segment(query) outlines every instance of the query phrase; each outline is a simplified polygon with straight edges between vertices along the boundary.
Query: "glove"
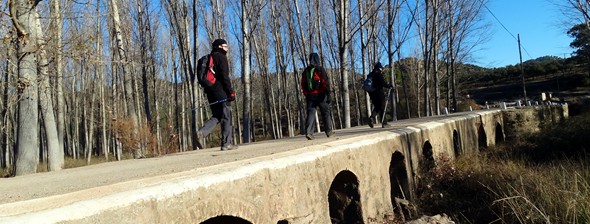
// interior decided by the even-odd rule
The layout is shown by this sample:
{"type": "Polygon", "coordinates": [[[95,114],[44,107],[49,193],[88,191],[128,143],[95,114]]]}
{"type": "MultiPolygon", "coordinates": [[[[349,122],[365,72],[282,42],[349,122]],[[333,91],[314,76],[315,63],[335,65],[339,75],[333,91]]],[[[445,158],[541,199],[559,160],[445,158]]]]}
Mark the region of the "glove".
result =
{"type": "Polygon", "coordinates": [[[235,93],[231,93],[229,96],[227,101],[229,102],[234,101],[235,101],[235,93]]]}

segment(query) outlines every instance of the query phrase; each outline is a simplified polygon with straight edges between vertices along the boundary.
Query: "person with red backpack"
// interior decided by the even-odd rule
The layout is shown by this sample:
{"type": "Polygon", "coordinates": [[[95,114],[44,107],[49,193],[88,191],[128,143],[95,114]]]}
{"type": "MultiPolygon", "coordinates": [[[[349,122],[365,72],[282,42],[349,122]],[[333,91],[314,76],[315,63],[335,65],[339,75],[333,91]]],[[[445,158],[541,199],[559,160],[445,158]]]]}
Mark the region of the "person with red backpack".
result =
{"type": "Polygon", "coordinates": [[[316,108],[319,106],[322,116],[324,124],[324,129],[327,137],[334,135],[331,113],[331,93],[329,80],[325,70],[320,63],[320,56],[316,53],[310,53],[310,65],[305,68],[302,74],[301,83],[301,89],[306,98],[307,106],[307,117],[304,132],[307,139],[310,140],[314,139],[313,134],[315,130],[316,108]]]}
{"type": "Polygon", "coordinates": [[[209,56],[212,61],[211,65],[207,65],[207,69],[214,75],[214,78],[208,78],[211,86],[202,85],[210,105],[212,116],[196,134],[196,142],[198,149],[203,149],[202,141],[210,134],[219,122],[221,125],[221,151],[237,149],[239,147],[233,144],[232,110],[230,102],[235,100],[235,95],[229,75],[229,67],[226,55],[228,48],[227,42],[223,39],[216,39],[212,44],[212,50],[209,56]]]}

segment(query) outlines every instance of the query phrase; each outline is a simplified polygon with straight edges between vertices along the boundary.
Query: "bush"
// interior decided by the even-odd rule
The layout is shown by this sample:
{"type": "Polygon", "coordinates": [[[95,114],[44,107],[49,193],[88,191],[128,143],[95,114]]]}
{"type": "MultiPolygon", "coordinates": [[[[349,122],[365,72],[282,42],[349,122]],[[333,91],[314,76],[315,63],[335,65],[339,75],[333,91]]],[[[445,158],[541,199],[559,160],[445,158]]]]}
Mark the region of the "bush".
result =
{"type": "Polygon", "coordinates": [[[589,152],[590,148],[587,143],[590,135],[590,113],[587,112],[581,115],[572,117],[569,119],[563,120],[556,125],[543,128],[539,134],[530,137],[526,140],[532,143],[533,148],[525,148],[521,153],[536,162],[548,162],[553,160],[566,159],[589,158],[589,152]]]}
{"type": "Polygon", "coordinates": [[[476,103],[476,101],[472,99],[465,99],[461,101],[459,101],[457,107],[458,107],[457,112],[469,111],[471,106],[472,111],[473,110],[478,110],[480,109],[480,105],[476,103]]]}

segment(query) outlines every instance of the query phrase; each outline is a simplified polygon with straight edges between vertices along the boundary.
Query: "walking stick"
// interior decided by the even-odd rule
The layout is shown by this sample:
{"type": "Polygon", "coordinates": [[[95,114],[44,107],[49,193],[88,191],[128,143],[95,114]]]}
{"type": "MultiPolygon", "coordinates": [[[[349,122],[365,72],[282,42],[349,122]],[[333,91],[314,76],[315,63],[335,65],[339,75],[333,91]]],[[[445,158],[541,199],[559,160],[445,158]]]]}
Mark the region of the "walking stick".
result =
{"type": "Polygon", "coordinates": [[[382,115],[381,125],[382,124],[383,124],[385,117],[387,109],[388,101],[389,101],[392,88],[391,86],[388,90],[387,98],[384,109],[382,115]]]}
{"type": "MultiPolygon", "coordinates": [[[[190,111],[192,111],[205,107],[220,103],[225,102],[229,99],[221,99],[223,100],[219,100],[211,103],[205,104],[202,105],[191,109],[190,111]]],[[[182,111],[181,114],[186,112],[187,111],[182,111]]]]}

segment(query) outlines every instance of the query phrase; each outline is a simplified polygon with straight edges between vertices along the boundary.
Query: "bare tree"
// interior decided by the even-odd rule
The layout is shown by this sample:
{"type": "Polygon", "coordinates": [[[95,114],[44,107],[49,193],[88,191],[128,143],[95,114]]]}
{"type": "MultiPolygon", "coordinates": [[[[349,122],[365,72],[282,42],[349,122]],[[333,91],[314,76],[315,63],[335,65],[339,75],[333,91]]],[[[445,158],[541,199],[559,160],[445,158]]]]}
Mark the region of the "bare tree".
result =
{"type": "Polygon", "coordinates": [[[38,146],[39,142],[38,127],[38,120],[39,116],[37,108],[38,104],[38,90],[37,57],[36,53],[39,34],[35,28],[36,24],[36,7],[38,2],[34,1],[18,0],[10,1],[10,15],[18,37],[17,48],[17,56],[19,59],[17,66],[18,76],[19,79],[17,88],[19,93],[18,110],[18,117],[16,157],[16,162],[14,168],[14,175],[22,175],[36,173],[38,162],[38,146]]]}
{"type": "Polygon", "coordinates": [[[395,45],[393,36],[395,31],[394,28],[395,20],[397,19],[400,12],[401,4],[400,0],[388,0],[387,3],[387,48],[388,64],[390,65],[389,74],[392,86],[393,86],[393,95],[390,95],[390,99],[392,108],[392,120],[397,121],[397,90],[396,81],[395,68],[394,57],[395,51],[399,51],[400,46],[396,45],[395,45]],[[395,46],[398,46],[398,48],[394,50],[395,46]]]}
{"type": "Polygon", "coordinates": [[[434,99],[435,105],[435,114],[439,116],[441,112],[440,103],[440,87],[438,57],[440,45],[440,36],[439,32],[440,20],[440,9],[439,5],[438,0],[432,0],[431,5],[433,14],[431,19],[432,23],[432,27],[431,36],[432,39],[430,45],[432,53],[431,58],[432,56],[432,64],[434,80],[435,95],[434,99]]]}
{"type": "MultiPolygon", "coordinates": [[[[281,4],[278,2],[271,2],[272,28],[273,32],[272,33],[275,44],[275,57],[277,76],[277,81],[281,87],[282,92],[283,96],[279,91],[279,107],[284,109],[284,113],[286,117],[288,128],[289,135],[290,137],[294,136],[294,126],[292,121],[291,106],[289,102],[291,94],[288,94],[288,86],[287,73],[286,68],[288,63],[284,51],[284,42],[282,34],[286,28],[281,26],[281,22],[284,20],[282,10],[281,4]],[[283,106],[281,107],[281,98],[284,102],[283,106]]],[[[279,131],[282,131],[282,127],[280,126],[279,131]]],[[[282,125],[281,121],[278,125],[282,125]]]]}
{"type": "Polygon", "coordinates": [[[555,1],[556,4],[559,5],[565,17],[563,20],[566,25],[567,29],[568,29],[577,24],[586,23],[590,23],[590,0],[561,0],[559,1],[555,1]]]}
{"type": "MultiPolygon", "coordinates": [[[[10,110],[11,106],[9,104],[9,90],[10,86],[9,83],[13,82],[15,74],[14,70],[15,64],[12,58],[15,58],[14,51],[15,50],[14,41],[16,38],[5,45],[6,53],[5,68],[3,71],[1,88],[2,92],[0,119],[2,122],[2,126],[0,126],[0,140],[1,144],[0,153],[0,168],[4,169],[12,166],[14,157],[13,155],[14,153],[13,144],[11,144],[12,139],[13,127],[13,123],[10,118],[12,113],[10,110]]],[[[13,36],[13,31],[8,34],[13,36]]]]}
{"type": "Polygon", "coordinates": [[[241,0],[241,4],[242,8],[241,12],[242,32],[242,76],[242,83],[244,87],[243,94],[243,117],[242,115],[243,121],[243,139],[242,139],[244,143],[249,143],[251,139],[251,117],[251,102],[252,98],[251,91],[250,59],[250,45],[251,33],[250,29],[252,21],[251,20],[250,11],[248,7],[250,4],[250,0],[241,0]]]}
{"type": "Polygon", "coordinates": [[[338,30],[338,44],[340,64],[341,84],[341,88],[343,100],[343,108],[344,124],[344,128],[351,128],[350,111],[350,101],[348,81],[348,54],[349,34],[349,26],[348,28],[350,10],[348,0],[340,0],[338,7],[334,7],[337,20],[338,30]]]}
{"type": "MultiPolygon", "coordinates": [[[[436,15],[432,6],[434,0],[425,0],[425,3],[423,7],[424,11],[424,20],[421,20],[421,14],[419,13],[413,14],[417,26],[417,30],[419,34],[420,38],[420,42],[422,54],[422,59],[424,71],[424,80],[423,111],[425,116],[429,116],[432,115],[430,97],[431,97],[430,88],[430,77],[432,66],[431,60],[436,60],[436,56],[433,52],[434,48],[434,41],[435,41],[433,29],[436,23],[434,22],[436,15]]],[[[416,0],[415,4],[418,5],[420,4],[418,0],[416,0]]]]}
{"type": "Polygon", "coordinates": [[[54,38],[53,39],[55,42],[54,46],[55,58],[55,71],[56,113],[57,132],[59,144],[59,148],[63,153],[65,145],[64,143],[65,129],[65,111],[63,75],[63,65],[62,42],[62,37],[63,25],[62,14],[59,0],[53,0],[52,3],[51,12],[54,26],[53,26],[52,30],[54,38]]]}
{"type": "Polygon", "coordinates": [[[63,148],[59,148],[59,142],[57,132],[56,122],[52,100],[49,79],[49,74],[48,70],[49,62],[46,50],[46,44],[45,39],[42,35],[43,33],[38,15],[36,15],[36,31],[39,36],[37,39],[39,59],[39,76],[40,84],[39,101],[43,118],[42,120],[44,125],[48,152],[48,171],[54,171],[61,170],[64,165],[64,155],[63,148]]]}
{"type": "Polygon", "coordinates": [[[452,107],[451,111],[457,112],[457,98],[456,67],[456,62],[463,62],[468,58],[475,47],[488,40],[490,36],[489,29],[486,28],[490,25],[483,20],[483,9],[487,1],[452,0],[449,0],[446,9],[446,16],[448,21],[447,30],[447,57],[450,62],[450,82],[452,107]]]}
{"type": "MultiPolygon", "coordinates": [[[[121,69],[123,73],[124,83],[126,91],[125,92],[125,97],[127,104],[127,116],[131,119],[132,123],[133,131],[133,136],[137,136],[138,118],[136,108],[134,104],[132,78],[132,74],[128,66],[129,62],[128,60],[126,51],[123,42],[122,35],[121,24],[119,16],[119,12],[116,0],[110,0],[110,3],[112,12],[114,31],[114,39],[117,46],[121,69]]],[[[134,150],[134,157],[139,158],[143,156],[143,154],[140,149],[140,148],[136,146],[131,146],[134,150]]]]}
{"type": "MultiPolygon", "coordinates": [[[[408,5],[408,1],[404,0],[400,2],[396,0],[394,4],[398,7],[398,13],[395,14],[397,17],[394,22],[396,31],[394,36],[393,41],[394,42],[398,60],[398,65],[402,57],[402,46],[408,41],[413,24],[414,20],[412,15],[416,14],[417,6],[412,7],[408,5]],[[409,13],[405,16],[405,20],[402,20],[401,12],[405,12],[409,13]],[[399,10],[404,5],[406,6],[405,10],[399,10]]],[[[410,102],[409,95],[408,88],[409,90],[407,75],[402,69],[397,68],[401,71],[402,87],[404,94],[406,105],[406,117],[411,119],[410,102]]],[[[396,91],[396,96],[399,95],[399,91],[396,91]]],[[[399,99],[396,100],[399,101],[399,99]]]]}
{"type": "MultiPolygon", "coordinates": [[[[344,123],[344,128],[350,128],[351,126],[350,120],[351,116],[350,111],[350,99],[348,67],[349,59],[348,61],[349,53],[348,47],[355,35],[369,19],[359,18],[359,20],[350,27],[350,4],[348,0],[338,0],[340,1],[333,0],[332,3],[337,27],[338,47],[338,51],[340,66],[341,85],[340,88],[342,99],[342,107],[344,123]]],[[[373,18],[384,3],[382,1],[371,14],[364,14],[368,18],[373,18]]]]}
{"type": "MultiPolygon", "coordinates": [[[[293,69],[292,75],[293,79],[292,84],[293,82],[293,90],[296,94],[297,106],[298,110],[299,128],[304,127],[305,121],[305,113],[304,106],[302,98],[303,97],[301,92],[299,83],[300,79],[299,73],[297,69],[297,58],[304,62],[306,60],[301,58],[301,54],[296,46],[297,38],[295,31],[294,21],[293,16],[286,20],[289,31],[289,38],[288,40],[290,44],[289,46],[289,50],[291,57],[291,62],[293,69]],[[299,54],[299,57],[295,56],[299,54]]],[[[305,56],[302,57],[305,58],[305,56]]]]}
{"type": "MultiPolygon", "coordinates": [[[[104,68],[103,64],[99,62],[95,69],[98,75],[99,79],[99,84],[100,112],[100,125],[101,129],[100,136],[102,153],[107,161],[109,158],[109,148],[107,130],[106,100],[105,87],[105,75],[104,68]]],[[[97,16],[96,23],[96,54],[96,61],[100,61],[103,57],[103,48],[102,50],[103,41],[101,33],[102,26],[101,25],[101,18],[97,16]]],[[[101,0],[96,0],[96,15],[100,14],[100,10],[101,0]]],[[[62,88],[58,86],[57,88],[62,88]]]]}

